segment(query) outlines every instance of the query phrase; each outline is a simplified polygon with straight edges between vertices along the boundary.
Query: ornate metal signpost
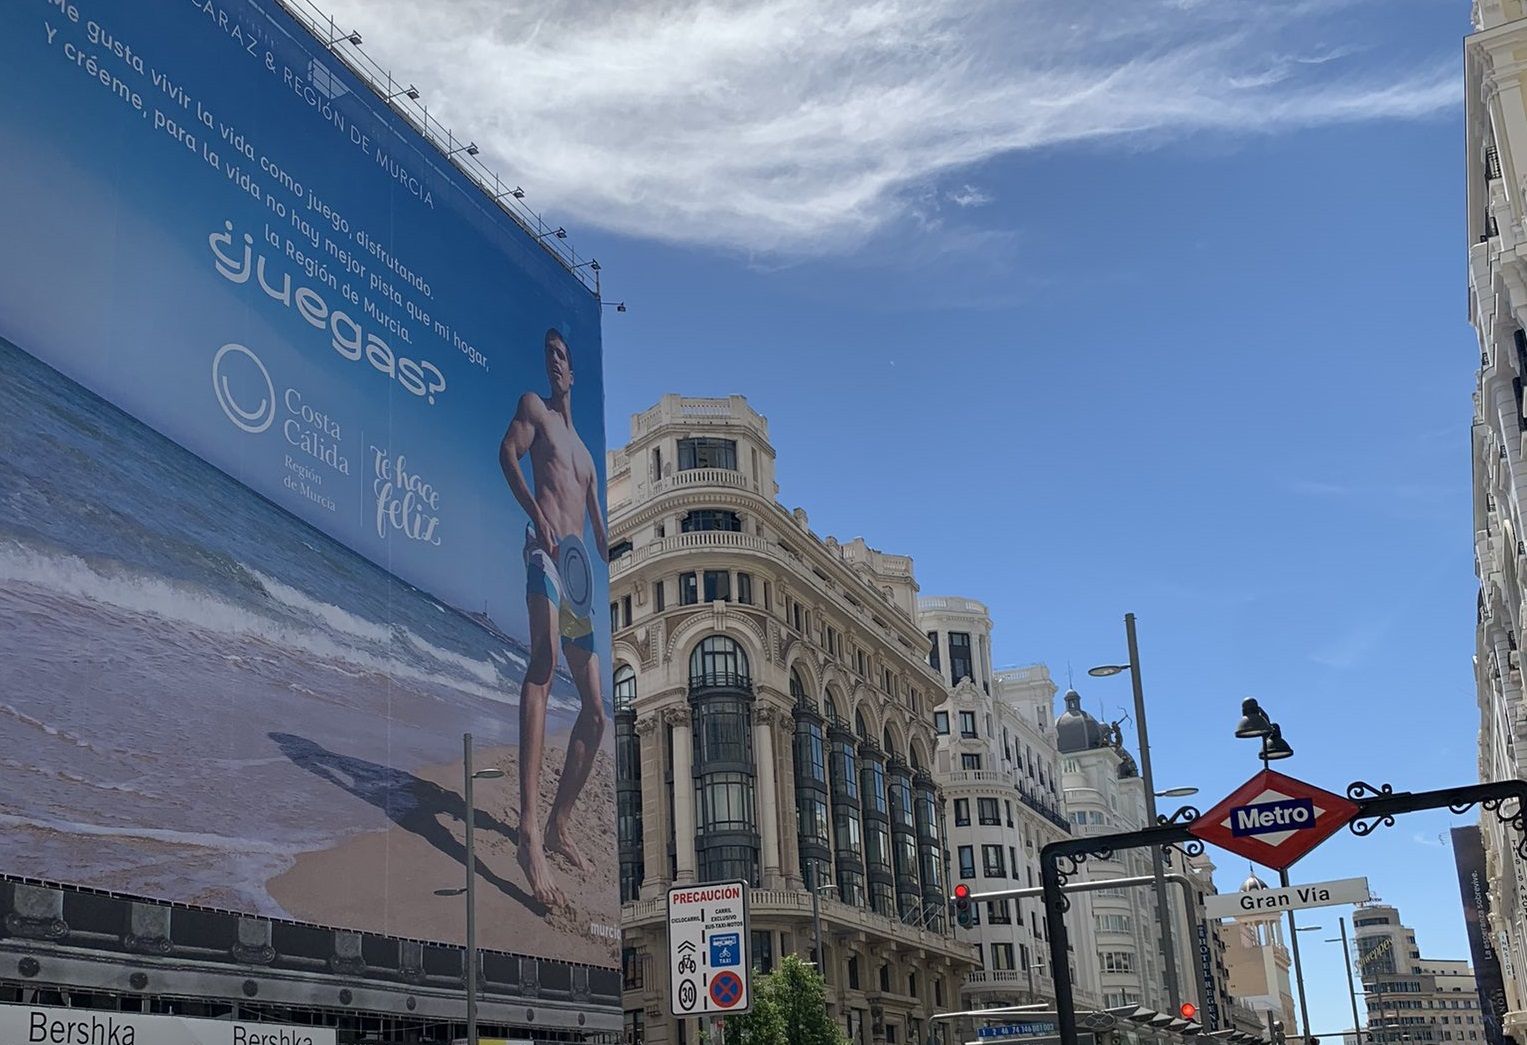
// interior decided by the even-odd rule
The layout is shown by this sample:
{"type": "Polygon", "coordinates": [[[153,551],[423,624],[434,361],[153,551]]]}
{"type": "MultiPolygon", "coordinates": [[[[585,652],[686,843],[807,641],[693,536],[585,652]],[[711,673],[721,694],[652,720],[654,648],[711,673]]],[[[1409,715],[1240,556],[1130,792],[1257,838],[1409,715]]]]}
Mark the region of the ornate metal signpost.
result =
{"type": "Polygon", "coordinates": [[[1118,851],[1155,846],[1179,848],[1188,855],[1202,854],[1206,840],[1282,871],[1344,825],[1357,836],[1366,836],[1379,827],[1393,826],[1399,814],[1444,807],[1459,815],[1478,804],[1515,828],[1520,837],[1516,850],[1527,859],[1527,781],[1511,780],[1421,792],[1395,792],[1389,784],[1377,788],[1361,780],[1348,785],[1344,798],[1265,768],[1204,817],[1191,805],[1159,817],[1157,825],[1132,832],[1065,839],[1044,846],[1039,857],[1060,1045],[1078,1045],[1078,1025],[1074,1002],[1065,914],[1070,904],[1062,887],[1088,857],[1108,859],[1118,851]]]}

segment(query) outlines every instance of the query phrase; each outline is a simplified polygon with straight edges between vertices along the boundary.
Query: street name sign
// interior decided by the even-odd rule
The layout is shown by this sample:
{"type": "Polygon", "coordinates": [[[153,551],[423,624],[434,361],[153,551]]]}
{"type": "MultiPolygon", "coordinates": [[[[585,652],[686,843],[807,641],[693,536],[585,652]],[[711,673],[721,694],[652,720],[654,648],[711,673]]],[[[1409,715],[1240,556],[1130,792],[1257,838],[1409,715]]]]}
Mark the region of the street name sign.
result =
{"type": "Polygon", "coordinates": [[[670,1013],[676,1017],[741,1014],[749,1010],[751,993],[748,914],[747,901],[749,885],[743,881],[672,887],[667,893],[668,933],[670,965],[670,1013]]]}
{"type": "Polygon", "coordinates": [[[1284,870],[1348,823],[1359,808],[1354,801],[1266,768],[1188,826],[1188,831],[1202,840],[1276,870],[1284,870]]]}
{"type": "Polygon", "coordinates": [[[1285,911],[1335,905],[1362,903],[1371,899],[1367,878],[1350,878],[1338,880],[1209,896],[1204,897],[1204,911],[1207,918],[1238,918],[1242,919],[1275,918],[1285,911]]]}

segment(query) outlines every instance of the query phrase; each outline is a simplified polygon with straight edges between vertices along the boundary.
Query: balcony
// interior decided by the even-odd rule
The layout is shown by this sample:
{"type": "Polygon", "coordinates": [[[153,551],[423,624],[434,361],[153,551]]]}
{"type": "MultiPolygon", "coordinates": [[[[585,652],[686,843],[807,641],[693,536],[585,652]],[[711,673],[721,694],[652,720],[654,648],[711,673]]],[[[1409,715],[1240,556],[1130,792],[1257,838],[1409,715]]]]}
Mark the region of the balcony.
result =
{"type": "Polygon", "coordinates": [[[652,494],[659,494],[699,486],[728,487],[742,489],[756,489],[756,485],[740,471],[722,468],[695,468],[676,472],[661,479],[652,486],[652,494]]]}
{"type": "MultiPolygon", "coordinates": [[[[818,899],[825,933],[830,925],[838,931],[861,932],[892,941],[906,948],[922,948],[953,959],[974,964],[973,947],[948,936],[877,913],[823,896],[818,899]]],[[[752,889],[749,893],[749,913],[756,927],[760,918],[798,918],[803,926],[809,924],[812,917],[812,894],[802,891],[752,889]]],[[[629,930],[647,926],[657,927],[665,923],[667,916],[666,897],[625,903],[621,910],[621,928],[629,930]]]]}
{"type": "Polygon", "coordinates": [[[689,676],[689,692],[691,696],[701,693],[720,691],[731,691],[751,695],[753,690],[750,675],[732,672],[715,672],[689,676]]]}
{"type": "Polygon", "coordinates": [[[610,564],[610,573],[613,580],[649,559],[670,553],[722,549],[745,550],[769,557],[796,569],[797,564],[766,539],[757,535],[725,530],[707,530],[676,534],[653,541],[636,548],[630,553],[610,564]]]}

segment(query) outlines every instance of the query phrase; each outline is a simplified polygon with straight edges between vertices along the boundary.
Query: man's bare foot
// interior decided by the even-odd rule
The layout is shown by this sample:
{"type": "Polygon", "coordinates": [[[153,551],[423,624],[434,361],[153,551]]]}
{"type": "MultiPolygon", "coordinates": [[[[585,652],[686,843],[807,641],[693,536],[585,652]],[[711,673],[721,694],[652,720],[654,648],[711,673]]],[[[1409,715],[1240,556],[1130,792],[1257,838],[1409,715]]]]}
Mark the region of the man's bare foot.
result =
{"type": "Polygon", "coordinates": [[[548,907],[557,907],[566,905],[566,899],[553,881],[542,846],[533,840],[525,839],[520,843],[517,859],[526,876],[532,893],[537,901],[548,907]]]}
{"type": "Polygon", "coordinates": [[[561,855],[577,869],[585,872],[591,869],[588,861],[574,843],[571,838],[559,825],[558,821],[554,819],[548,822],[545,839],[545,848],[547,852],[561,855]]]}

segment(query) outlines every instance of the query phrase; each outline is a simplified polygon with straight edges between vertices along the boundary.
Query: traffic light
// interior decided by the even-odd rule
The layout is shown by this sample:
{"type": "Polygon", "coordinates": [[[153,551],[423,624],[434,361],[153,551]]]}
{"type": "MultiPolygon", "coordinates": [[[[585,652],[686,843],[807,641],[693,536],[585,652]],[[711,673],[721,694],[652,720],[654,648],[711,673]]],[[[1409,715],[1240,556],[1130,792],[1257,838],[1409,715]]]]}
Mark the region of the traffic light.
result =
{"type": "Polygon", "coordinates": [[[972,910],[971,891],[968,885],[961,883],[954,887],[954,903],[957,923],[962,928],[970,928],[972,924],[972,910]]]}
{"type": "Polygon", "coordinates": [[[1179,1007],[1179,1015],[1186,1020],[1195,1020],[1198,1012],[1196,1005],[1191,1002],[1182,1002],[1179,1007]]]}
{"type": "Polygon", "coordinates": [[[1269,1018],[1269,1027],[1272,1039],[1275,1045],[1285,1045],[1286,1038],[1284,1031],[1284,1024],[1279,1020],[1269,1018]]]}

